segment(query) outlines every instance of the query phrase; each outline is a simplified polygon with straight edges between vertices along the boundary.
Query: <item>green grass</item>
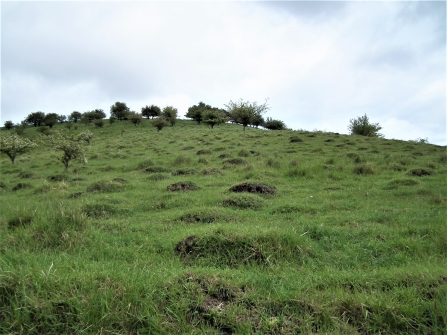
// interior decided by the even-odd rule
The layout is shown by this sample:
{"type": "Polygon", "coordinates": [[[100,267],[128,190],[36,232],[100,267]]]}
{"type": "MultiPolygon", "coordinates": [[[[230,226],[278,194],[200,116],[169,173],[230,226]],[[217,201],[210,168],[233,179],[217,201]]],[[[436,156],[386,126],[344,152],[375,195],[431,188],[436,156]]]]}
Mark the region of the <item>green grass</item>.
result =
{"type": "MultiPolygon", "coordinates": [[[[0,334],[404,334],[447,334],[447,239],[446,216],[447,187],[446,148],[429,144],[334,134],[317,131],[268,131],[225,124],[211,129],[190,121],[182,121],[159,132],[144,119],[140,127],[122,121],[102,128],[90,127],[95,136],[87,149],[88,164],[73,162],[66,174],[58,158],[60,154],[41,146],[18,158],[13,166],[5,155],[0,158],[0,187],[0,334]]],[[[30,127],[23,134],[32,140],[41,136],[36,128],[30,127]]],[[[87,126],[78,124],[72,133],[83,131],[87,126]]]]}

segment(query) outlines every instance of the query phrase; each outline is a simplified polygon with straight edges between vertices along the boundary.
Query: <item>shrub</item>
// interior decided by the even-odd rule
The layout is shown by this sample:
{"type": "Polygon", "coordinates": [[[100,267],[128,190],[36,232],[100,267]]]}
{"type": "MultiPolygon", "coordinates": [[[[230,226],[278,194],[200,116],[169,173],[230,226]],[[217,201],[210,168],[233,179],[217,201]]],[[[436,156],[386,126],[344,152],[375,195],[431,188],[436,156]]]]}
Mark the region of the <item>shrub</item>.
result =
{"type": "Polygon", "coordinates": [[[366,114],[363,116],[359,117],[356,119],[351,119],[349,125],[348,124],[348,129],[351,135],[358,135],[372,137],[382,137],[384,136],[378,132],[382,129],[378,123],[374,124],[370,123],[368,118],[366,114]]]}
{"type": "Polygon", "coordinates": [[[164,127],[168,125],[168,124],[167,120],[163,117],[158,117],[152,120],[151,119],[151,124],[155,127],[156,127],[158,132],[162,130],[164,127]]]}
{"type": "Polygon", "coordinates": [[[25,138],[22,138],[16,134],[6,135],[0,134],[0,153],[6,154],[10,159],[13,165],[16,157],[23,154],[30,149],[37,146],[36,143],[25,138]]]}
{"type": "Polygon", "coordinates": [[[94,121],[94,125],[99,128],[102,128],[104,126],[104,122],[103,119],[98,119],[94,121]]]}
{"type": "Polygon", "coordinates": [[[271,130],[283,130],[287,129],[287,128],[284,122],[279,120],[276,120],[271,118],[267,118],[263,126],[264,126],[264,128],[271,130]]]}
{"type": "Polygon", "coordinates": [[[188,182],[180,182],[172,184],[167,187],[167,190],[172,191],[185,191],[196,190],[198,189],[197,185],[191,182],[187,181],[188,182]]]}
{"type": "Polygon", "coordinates": [[[235,207],[241,209],[257,209],[261,208],[264,204],[263,200],[255,196],[247,195],[237,195],[239,196],[235,196],[229,197],[223,200],[222,205],[228,207],[235,207]]]}
{"type": "Polygon", "coordinates": [[[12,121],[5,121],[4,124],[5,129],[9,130],[13,128],[14,125],[12,121]]]}
{"type": "Polygon", "coordinates": [[[375,172],[375,168],[373,165],[369,164],[361,164],[363,165],[356,166],[353,170],[353,172],[359,175],[365,175],[374,174],[375,172]]]}
{"type": "Polygon", "coordinates": [[[276,189],[274,186],[270,186],[265,184],[251,183],[243,183],[232,186],[229,190],[229,191],[234,192],[245,192],[259,194],[264,194],[273,195],[276,193],[276,189]]]}

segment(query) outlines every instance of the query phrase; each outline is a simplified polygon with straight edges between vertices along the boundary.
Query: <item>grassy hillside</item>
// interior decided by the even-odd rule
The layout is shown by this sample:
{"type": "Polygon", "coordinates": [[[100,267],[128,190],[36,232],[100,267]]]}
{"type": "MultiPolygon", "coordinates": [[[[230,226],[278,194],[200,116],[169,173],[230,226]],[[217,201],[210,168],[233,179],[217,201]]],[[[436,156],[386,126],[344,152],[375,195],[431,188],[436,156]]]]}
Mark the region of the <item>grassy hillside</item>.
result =
{"type": "MultiPolygon", "coordinates": [[[[94,137],[87,151],[88,164],[74,162],[66,174],[58,158],[62,154],[41,146],[18,158],[13,166],[6,156],[1,156],[0,281],[0,334],[322,334],[447,334],[447,309],[446,148],[429,144],[305,131],[266,131],[227,124],[211,129],[185,120],[158,132],[145,120],[141,126],[118,122],[100,129],[91,127],[94,137]]],[[[37,128],[28,128],[23,136],[38,138],[37,128]]],[[[86,125],[78,125],[71,133],[83,131],[86,125]]]]}

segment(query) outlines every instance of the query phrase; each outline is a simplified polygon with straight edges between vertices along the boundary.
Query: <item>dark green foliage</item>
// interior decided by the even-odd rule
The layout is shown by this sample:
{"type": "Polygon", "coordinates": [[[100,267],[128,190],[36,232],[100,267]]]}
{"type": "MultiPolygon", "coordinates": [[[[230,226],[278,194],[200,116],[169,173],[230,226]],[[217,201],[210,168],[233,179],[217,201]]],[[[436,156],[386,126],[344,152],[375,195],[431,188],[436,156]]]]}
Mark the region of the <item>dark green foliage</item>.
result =
{"type": "Polygon", "coordinates": [[[46,114],[44,118],[44,124],[50,128],[54,128],[52,127],[58,122],[59,116],[58,114],[54,113],[48,113],[50,114],[46,114]]]}
{"type": "Polygon", "coordinates": [[[161,114],[168,123],[172,126],[176,123],[178,114],[178,110],[172,106],[167,106],[165,107],[164,107],[161,114]]]}
{"type": "Polygon", "coordinates": [[[138,113],[132,111],[128,113],[127,117],[132,124],[134,124],[134,126],[140,125],[142,121],[142,114],[138,113]]]}
{"type": "Polygon", "coordinates": [[[163,167],[159,166],[151,166],[145,169],[144,168],[144,172],[149,173],[156,173],[169,172],[169,170],[163,167]]]}
{"type": "Polygon", "coordinates": [[[196,173],[198,172],[194,169],[180,169],[173,172],[172,173],[173,176],[192,175],[198,174],[196,173]]]}
{"type": "Polygon", "coordinates": [[[147,106],[141,108],[141,113],[143,117],[154,119],[152,118],[157,117],[161,115],[161,110],[158,106],[154,105],[149,106],[145,105],[147,106]]]}
{"type": "Polygon", "coordinates": [[[31,224],[33,220],[33,217],[28,215],[24,215],[26,216],[21,216],[13,218],[9,220],[8,221],[8,227],[9,229],[13,229],[27,226],[31,224]]]}
{"type": "Polygon", "coordinates": [[[114,215],[118,213],[118,211],[115,206],[108,204],[100,203],[102,204],[87,204],[83,206],[83,210],[85,214],[89,217],[97,219],[107,219],[114,215]]]}
{"type": "Polygon", "coordinates": [[[95,120],[94,123],[95,126],[99,128],[102,128],[104,125],[104,120],[100,119],[99,120],[95,120]]]}
{"type": "Polygon", "coordinates": [[[100,181],[92,184],[87,188],[87,192],[108,193],[121,191],[123,188],[121,184],[120,183],[104,181],[100,181]]]}
{"type": "Polygon", "coordinates": [[[5,121],[4,124],[5,129],[7,129],[8,130],[13,128],[14,124],[13,122],[9,120],[10,121],[5,121]]]}
{"type": "Polygon", "coordinates": [[[26,189],[32,188],[33,187],[29,184],[25,183],[19,183],[15,185],[12,189],[14,191],[26,189]]]}
{"type": "Polygon", "coordinates": [[[23,171],[19,173],[18,176],[19,177],[22,179],[26,179],[31,178],[33,177],[33,173],[31,172],[25,172],[23,171]]]}
{"type": "Polygon", "coordinates": [[[187,191],[196,190],[198,189],[197,185],[192,182],[187,181],[185,182],[180,182],[172,184],[167,187],[167,190],[172,191],[187,191]]]}
{"type": "Polygon", "coordinates": [[[216,174],[223,175],[223,172],[220,170],[216,168],[209,168],[211,169],[206,169],[201,172],[202,175],[207,175],[216,174]]]}
{"type": "Polygon", "coordinates": [[[130,112],[129,106],[128,108],[125,102],[116,102],[115,104],[110,107],[110,115],[118,120],[126,120],[129,112],[130,112]]]}
{"type": "Polygon", "coordinates": [[[152,181],[159,181],[171,178],[169,176],[169,175],[161,173],[155,173],[150,176],[149,177],[148,179],[152,181]]]}
{"type": "Polygon", "coordinates": [[[295,136],[291,136],[293,137],[290,137],[290,142],[293,143],[297,143],[302,142],[304,141],[300,138],[295,136]]]}
{"type": "Polygon", "coordinates": [[[244,101],[241,99],[236,102],[231,101],[226,105],[227,111],[231,121],[242,125],[244,131],[248,125],[256,122],[257,123],[260,117],[270,109],[266,101],[265,103],[260,105],[256,102],[251,103],[248,101],[244,101]]]}
{"type": "Polygon", "coordinates": [[[382,129],[378,123],[374,124],[370,123],[368,118],[366,114],[363,116],[359,117],[355,119],[351,119],[349,125],[348,124],[348,129],[351,135],[358,135],[372,137],[382,137],[384,136],[378,132],[382,129]]]}
{"type": "Polygon", "coordinates": [[[419,169],[413,169],[409,171],[409,174],[413,176],[420,176],[418,177],[425,176],[429,176],[433,174],[433,172],[428,170],[417,168],[419,169]]]}
{"type": "Polygon", "coordinates": [[[276,120],[271,118],[267,118],[264,124],[263,123],[264,128],[271,130],[283,130],[287,129],[287,128],[284,122],[279,120],[276,120]]]}
{"type": "Polygon", "coordinates": [[[232,196],[227,198],[223,200],[222,205],[228,207],[232,207],[240,209],[259,209],[263,207],[264,203],[263,199],[261,199],[255,196],[247,195],[238,195],[236,196],[232,196]]]}
{"type": "Polygon", "coordinates": [[[375,167],[372,165],[367,163],[365,164],[364,164],[354,167],[353,172],[356,174],[363,175],[367,175],[374,174],[375,172],[375,167]]]}
{"type": "Polygon", "coordinates": [[[232,186],[229,190],[229,191],[234,192],[245,192],[257,194],[272,195],[276,194],[276,187],[264,184],[254,183],[241,183],[243,184],[239,184],[232,186]]]}
{"type": "Polygon", "coordinates": [[[206,111],[212,109],[212,107],[200,101],[198,105],[194,105],[188,108],[188,111],[185,117],[193,119],[197,124],[201,123],[203,118],[202,114],[206,111]]]}
{"type": "Polygon", "coordinates": [[[48,177],[47,178],[48,181],[53,182],[60,182],[68,179],[69,178],[65,175],[57,174],[59,175],[52,175],[48,177]]]}
{"type": "Polygon", "coordinates": [[[69,121],[73,121],[75,123],[82,118],[82,114],[80,112],[76,111],[75,111],[71,113],[68,119],[69,121]]]}
{"type": "Polygon", "coordinates": [[[207,155],[212,154],[212,151],[210,150],[200,150],[195,154],[200,155],[207,155]]]}
{"type": "Polygon", "coordinates": [[[222,211],[216,209],[212,210],[207,209],[205,210],[195,211],[186,213],[182,215],[178,220],[189,223],[205,223],[226,222],[235,221],[235,216],[222,211]]]}
{"type": "Polygon", "coordinates": [[[44,113],[39,111],[40,112],[37,112],[29,114],[25,120],[28,124],[32,124],[35,127],[43,125],[45,117],[45,115],[44,113]]]}
{"type": "Polygon", "coordinates": [[[152,120],[151,121],[152,125],[157,128],[157,130],[158,132],[162,130],[164,127],[168,125],[168,121],[163,117],[161,116],[156,118],[152,120]]]}
{"type": "MultiPolygon", "coordinates": [[[[239,165],[247,165],[248,163],[248,162],[244,160],[239,158],[234,158],[236,159],[232,159],[224,161],[224,164],[239,165]]],[[[222,158],[223,155],[220,155],[219,158],[222,158]]]]}

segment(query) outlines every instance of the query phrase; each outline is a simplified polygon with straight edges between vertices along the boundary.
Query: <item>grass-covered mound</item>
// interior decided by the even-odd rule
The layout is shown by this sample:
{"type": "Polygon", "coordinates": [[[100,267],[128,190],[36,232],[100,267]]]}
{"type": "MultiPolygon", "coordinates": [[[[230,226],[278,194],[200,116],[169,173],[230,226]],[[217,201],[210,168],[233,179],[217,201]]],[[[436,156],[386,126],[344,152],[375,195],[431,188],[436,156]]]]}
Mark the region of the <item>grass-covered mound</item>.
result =
{"type": "MultiPolygon", "coordinates": [[[[137,127],[123,121],[99,128],[89,127],[94,136],[86,147],[87,164],[73,160],[65,173],[59,154],[41,145],[18,157],[13,166],[6,155],[0,159],[0,202],[0,334],[396,334],[446,334],[447,308],[446,148],[429,144],[318,132],[296,131],[268,131],[225,124],[211,129],[190,121],[181,121],[158,132],[146,119],[137,127]]],[[[33,140],[41,136],[38,128],[28,127],[23,135],[33,140]]],[[[88,128],[78,123],[69,130],[74,134],[88,128]]],[[[57,124],[47,134],[66,126],[57,124]]]]}

